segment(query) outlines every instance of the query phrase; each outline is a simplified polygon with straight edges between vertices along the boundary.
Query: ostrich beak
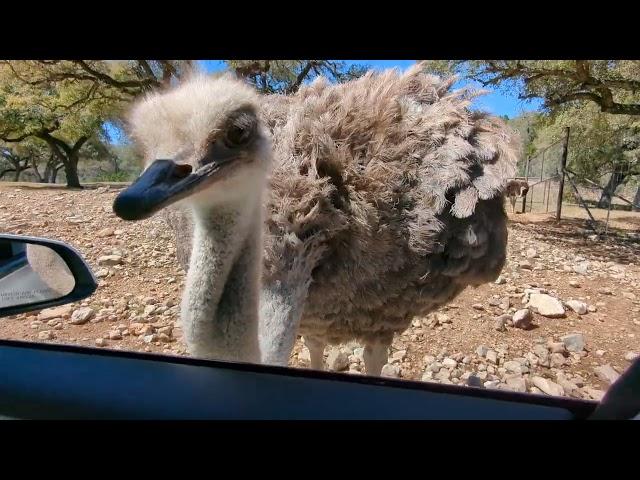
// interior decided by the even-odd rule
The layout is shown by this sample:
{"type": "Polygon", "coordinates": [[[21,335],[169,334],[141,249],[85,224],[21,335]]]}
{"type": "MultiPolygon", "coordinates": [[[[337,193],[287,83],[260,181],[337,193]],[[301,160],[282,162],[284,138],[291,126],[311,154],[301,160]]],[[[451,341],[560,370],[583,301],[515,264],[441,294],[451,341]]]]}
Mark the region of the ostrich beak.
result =
{"type": "Polygon", "coordinates": [[[201,187],[207,184],[206,180],[211,178],[225,163],[209,163],[192,174],[192,166],[185,164],[177,164],[171,160],[156,160],[144,171],[138,179],[116,197],[113,206],[114,213],[119,217],[125,220],[141,220],[149,217],[161,209],[194,193],[201,187]]]}

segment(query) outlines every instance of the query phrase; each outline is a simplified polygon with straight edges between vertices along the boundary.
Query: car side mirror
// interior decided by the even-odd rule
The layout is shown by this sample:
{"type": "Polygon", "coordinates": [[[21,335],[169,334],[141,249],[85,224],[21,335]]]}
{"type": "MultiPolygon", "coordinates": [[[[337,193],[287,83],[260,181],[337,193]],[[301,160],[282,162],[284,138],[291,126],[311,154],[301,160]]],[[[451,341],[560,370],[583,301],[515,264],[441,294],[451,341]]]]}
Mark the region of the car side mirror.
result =
{"type": "Polygon", "coordinates": [[[42,238],[3,234],[0,237],[0,317],[38,310],[81,300],[91,295],[97,289],[97,283],[88,265],[76,250],[63,242],[42,238]]]}

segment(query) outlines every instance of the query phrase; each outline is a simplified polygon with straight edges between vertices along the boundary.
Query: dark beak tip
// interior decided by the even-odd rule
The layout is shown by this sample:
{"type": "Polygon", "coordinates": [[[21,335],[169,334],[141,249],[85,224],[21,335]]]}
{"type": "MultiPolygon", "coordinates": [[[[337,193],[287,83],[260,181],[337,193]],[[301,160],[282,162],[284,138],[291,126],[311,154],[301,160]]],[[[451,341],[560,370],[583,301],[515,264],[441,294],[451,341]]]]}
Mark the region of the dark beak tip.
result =
{"type": "Polygon", "coordinates": [[[112,208],[115,214],[121,219],[130,221],[134,220],[138,220],[142,218],[142,212],[140,208],[141,199],[136,195],[131,194],[127,189],[118,195],[114,201],[112,208]]]}

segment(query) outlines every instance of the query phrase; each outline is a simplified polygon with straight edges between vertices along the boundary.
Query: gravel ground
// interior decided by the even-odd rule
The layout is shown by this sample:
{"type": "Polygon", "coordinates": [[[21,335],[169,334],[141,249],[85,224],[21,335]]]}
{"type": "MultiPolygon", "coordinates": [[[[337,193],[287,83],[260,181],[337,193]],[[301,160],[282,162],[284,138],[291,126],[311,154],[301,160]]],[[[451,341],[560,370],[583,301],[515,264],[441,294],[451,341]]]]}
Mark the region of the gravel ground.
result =
{"type": "MultiPolygon", "coordinates": [[[[510,224],[508,261],[498,281],[466,291],[438,313],[415,319],[411,327],[394,341],[382,375],[409,379],[600,400],[609,385],[629,366],[640,350],[640,215],[627,212],[625,217],[618,215],[613,234],[604,242],[593,237],[580,219],[569,219],[557,224],[544,215],[514,215],[510,224]]],[[[185,276],[177,264],[171,234],[157,218],[128,224],[114,216],[110,207],[117,192],[107,187],[80,191],[0,186],[0,223],[6,233],[34,235],[63,240],[80,250],[100,281],[95,295],[81,303],[0,319],[0,338],[78,344],[95,347],[186,355],[178,320],[178,306],[185,276]]],[[[326,368],[358,375],[363,372],[362,347],[354,343],[326,351],[326,368]]],[[[291,358],[291,366],[307,368],[310,356],[302,339],[298,339],[291,358]]]]}

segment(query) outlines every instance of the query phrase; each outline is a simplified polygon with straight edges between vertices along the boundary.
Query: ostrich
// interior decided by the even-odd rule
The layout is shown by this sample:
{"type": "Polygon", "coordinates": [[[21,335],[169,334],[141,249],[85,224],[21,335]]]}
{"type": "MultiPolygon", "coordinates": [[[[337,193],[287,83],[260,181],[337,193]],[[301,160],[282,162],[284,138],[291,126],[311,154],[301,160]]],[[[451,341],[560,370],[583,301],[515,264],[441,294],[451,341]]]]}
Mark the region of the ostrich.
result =
{"type": "Polygon", "coordinates": [[[527,194],[529,190],[529,184],[524,180],[519,180],[515,179],[507,181],[506,191],[506,195],[509,199],[512,207],[512,213],[515,213],[515,207],[517,199],[521,198],[527,194]]]}
{"type": "Polygon", "coordinates": [[[181,307],[181,322],[189,354],[200,357],[287,365],[297,334],[301,334],[310,352],[311,368],[322,369],[324,346],[356,340],[364,345],[365,373],[379,376],[395,333],[405,331],[415,316],[425,315],[451,300],[469,285],[478,285],[497,278],[506,257],[507,228],[503,202],[506,179],[513,175],[518,147],[515,137],[499,119],[468,109],[473,96],[464,91],[451,91],[452,80],[445,81],[424,72],[419,64],[402,73],[395,70],[368,74],[344,84],[331,84],[321,77],[292,95],[261,96],[243,82],[228,75],[216,78],[199,75],[166,92],[154,92],[134,106],[130,118],[131,134],[144,151],[145,171],[114,202],[114,212],[125,220],[140,220],[162,210],[176,234],[179,262],[188,269],[181,307]]]}

